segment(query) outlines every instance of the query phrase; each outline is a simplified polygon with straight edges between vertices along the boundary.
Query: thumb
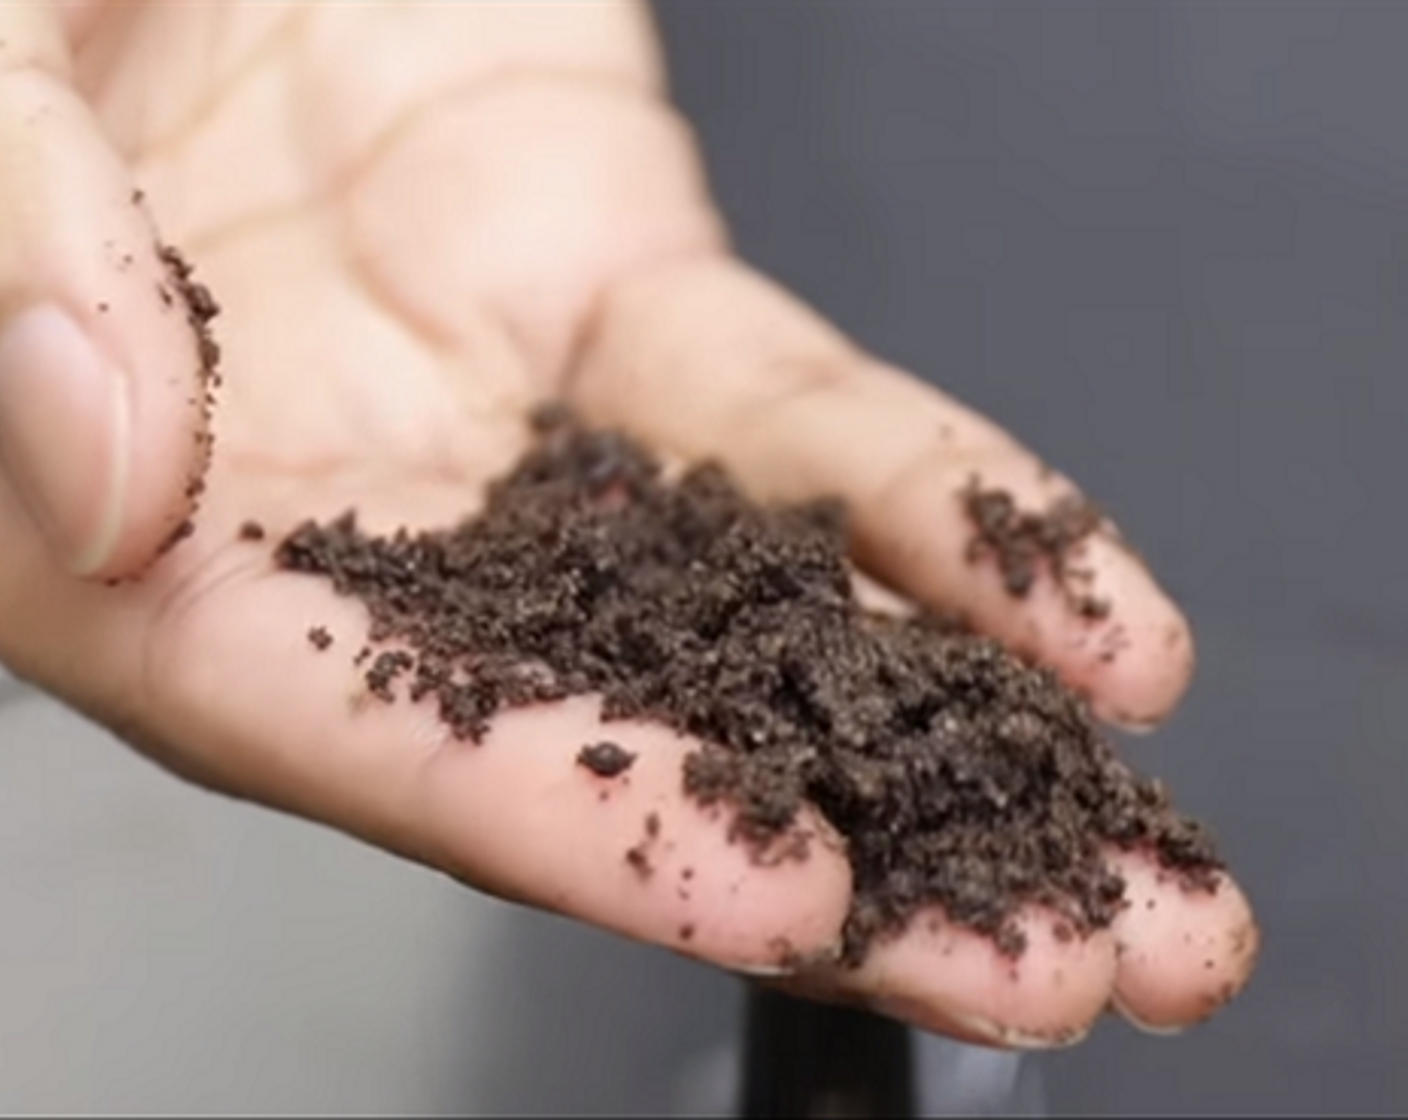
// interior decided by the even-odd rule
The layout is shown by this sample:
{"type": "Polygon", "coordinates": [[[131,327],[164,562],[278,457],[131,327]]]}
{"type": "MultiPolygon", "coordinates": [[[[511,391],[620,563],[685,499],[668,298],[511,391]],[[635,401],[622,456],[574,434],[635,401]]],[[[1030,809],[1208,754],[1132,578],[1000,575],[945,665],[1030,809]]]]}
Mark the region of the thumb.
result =
{"type": "Polygon", "coordinates": [[[202,290],[188,282],[178,259],[160,249],[124,161],[108,141],[89,106],[71,85],[71,60],[56,6],[44,0],[6,0],[0,6],[0,541],[37,533],[55,562],[77,575],[111,578],[137,573],[187,523],[208,449],[202,368],[213,365],[214,345],[197,337],[213,309],[202,290]]]}

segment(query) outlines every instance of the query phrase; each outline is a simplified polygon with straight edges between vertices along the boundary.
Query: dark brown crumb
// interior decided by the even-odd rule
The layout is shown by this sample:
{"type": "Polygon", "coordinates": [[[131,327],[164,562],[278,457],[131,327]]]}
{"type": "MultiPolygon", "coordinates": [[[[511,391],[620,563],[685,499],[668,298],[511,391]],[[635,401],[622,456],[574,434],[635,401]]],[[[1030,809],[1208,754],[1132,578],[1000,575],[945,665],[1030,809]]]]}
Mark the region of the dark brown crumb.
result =
{"type": "Polygon", "coordinates": [[[404,650],[392,650],[377,655],[371,667],[364,676],[369,690],[374,696],[387,701],[394,700],[393,684],[398,677],[412,668],[415,664],[415,659],[404,650]]]}
{"type": "Polygon", "coordinates": [[[574,421],[570,408],[560,401],[549,400],[540,403],[531,410],[529,417],[530,426],[533,431],[541,435],[568,427],[574,421]]]}
{"type": "Polygon", "coordinates": [[[653,875],[655,869],[649,857],[651,849],[660,835],[660,819],[658,814],[652,811],[644,819],[644,837],[625,853],[625,860],[637,873],[642,878],[648,878],[653,875]]]}
{"type": "Polygon", "coordinates": [[[601,778],[614,778],[630,769],[637,756],[613,742],[604,741],[594,744],[583,746],[577,756],[576,762],[601,778]]]}
{"type": "Polygon", "coordinates": [[[646,843],[640,843],[627,850],[625,854],[625,862],[643,879],[648,879],[654,874],[654,868],[649,859],[648,850],[646,843]]]}
{"type": "Polygon", "coordinates": [[[326,627],[316,626],[309,630],[307,637],[311,644],[320,651],[326,651],[333,643],[333,637],[326,627]]]}
{"type": "MultiPolygon", "coordinates": [[[[365,671],[370,691],[391,699],[393,680],[406,673],[409,695],[431,697],[453,735],[478,742],[500,710],[582,694],[600,694],[605,718],[653,719],[702,743],[685,760],[683,790],[707,809],[726,812],[731,833],[765,861],[807,846],[797,816],[809,804],[844,838],[855,890],[844,933],[846,961],[858,963],[874,940],[901,931],[921,908],[939,905],[951,921],[987,935],[1013,959],[1027,943],[1015,918],[1025,906],[1051,907],[1075,934],[1108,926],[1125,904],[1125,883],[1102,858],[1106,849],[1146,850],[1191,889],[1215,890],[1220,863],[1206,832],[1174,811],[1161,785],[1135,776],[1097,731],[1085,704],[1044,669],[1032,667],[948,617],[871,615],[858,604],[845,558],[845,525],[834,502],[767,509],[749,501],[718,466],[702,465],[667,483],[653,457],[620,433],[581,430],[560,408],[536,416],[537,442],[510,473],[491,487],[484,512],[451,528],[379,537],[362,532],[352,512],[326,524],[304,523],[275,550],[283,568],[318,575],[368,608],[371,643],[396,643],[365,671]]],[[[1071,509],[1038,525],[997,495],[973,489],[983,536],[1028,559],[1002,561],[1010,587],[1029,587],[1039,561],[1061,566],[1071,547],[1094,529],[1094,516],[1071,509]]],[[[642,878],[652,874],[648,836],[624,855],[642,878]]]]}
{"type": "Polygon", "coordinates": [[[187,518],[174,526],[158,549],[158,555],[166,554],[181,541],[193,535],[195,528],[194,523],[187,518]]]}
{"type": "Polygon", "coordinates": [[[1105,619],[1112,609],[1108,600],[1093,595],[1079,586],[1090,581],[1093,574],[1072,564],[1087,539],[1101,529],[1105,519],[1099,510],[1077,494],[1056,499],[1044,512],[1022,511],[1011,493],[1001,488],[985,488],[975,475],[959,495],[975,533],[966,549],[969,561],[994,558],[1008,593],[1016,598],[1026,598],[1045,566],[1061,589],[1070,607],[1081,617],[1092,620],[1105,619]]]}
{"type": "Polygon", "coordinates": [[[220,382],[218,370],[220,350],[209,329],[209,324],[220,313],[220,307],[207,287],[194,279],[194,269],[176,247],[160,244],[157,248],[158,256],[164,265],[171,285],[185,306],[190,324],[195,333],[201,365],[202,380],[210,387],[218,387],[220,382]]]}
{"type": "Polygon", "coordinates": [[[785,971],[792,972],[800,971],[808,965],[805,955],[799,952],[790,940],[784,936],[779,936],[770,939],[767,946],[773,955],[777,965],[785,971]]]}
{"type": "Polygon", "coordinates": [[[249,542],[258,542],[264,540],[266,535],[265,529],[258,521],[248,520],[241,525],[238,536],[241,540],[249,542]]]}

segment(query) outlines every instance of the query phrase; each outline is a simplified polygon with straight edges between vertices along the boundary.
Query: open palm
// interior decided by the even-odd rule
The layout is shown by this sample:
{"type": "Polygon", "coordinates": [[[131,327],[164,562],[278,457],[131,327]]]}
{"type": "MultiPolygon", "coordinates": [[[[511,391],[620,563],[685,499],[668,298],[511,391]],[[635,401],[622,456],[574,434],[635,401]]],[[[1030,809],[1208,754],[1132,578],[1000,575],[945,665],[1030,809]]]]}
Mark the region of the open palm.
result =
{"type": "Polygon", "coordinates": [[[566,396],[590,419],[630,429],[669,455],[722,457],[763,498],[841,494],[855,506],[858,561],[880,580],[922,601],[961,605],[985,628],[1056,667],[1112,720],[1154,723],[1185,687],[1192,655],[1185,625],[1129,553],[1108,540],[1090,546],[1099,588],[1115,605],[1108,620],[1082,619],[1050,588],[1014,602],[994,571],[968,564],[954,489],[974,470],[1040,502],[1068,487],[987,422],[869,356],[729,255],[685,126],[669,108],[645,13],[633,5],[151,5],[68,5],[62,29],[36,5],[9,5],[0,22],[0,317],[28,324],[0,340],[0,532],[0,659],[98,719],[177,773],[211,788],[320,821],[495,892],[732,967],[768,974],[805,959],[801,990],[862,1000],[927,1027],[982,1041],[1037,1045],[1071,1040],[1111,1001],[1149,1026],[1175,1026],[1207,1015],[1245,980],[1256,937],[1240,892],[1188,896],[1139,857],[1120,857],[1135,904],[1108,933],[1064,943],[1041,913],[1029,915],[1032,947],[1017,969],[972,934],[923,923],[852,972],[830,964],[848,902],[848,867],[834,850],[800,864],[760,869],[680,793],[679,764],[690,745],[662,727],[613,724],[609,736],[640,752],[629,783],[604,804],[574,754],[602,734],[590,698],[502,715],[480,747],[450,739],[429,705],[368,703],[351,664],[366,618],[319,582],[274,570],[266,542],[241,540],[240,525],[255,519],[272,535],[352,507],[374,528],[446,524],[463,516],[524,446],[528,409],[547,396],[566,396]],[[215,451],[193,537],[149,565],[156,547],[185,516],[200,427],[194,342],[153,250],[152,217],[219,298],[224,381],[214,419],[215,451]],[[662,862],[696,869],[687,898],[668,873],[644,880],[622,861],[649,810],[662,817],[662,862]],[[338,644],[320,656],[306,637],[325,625],[338,644]]]}

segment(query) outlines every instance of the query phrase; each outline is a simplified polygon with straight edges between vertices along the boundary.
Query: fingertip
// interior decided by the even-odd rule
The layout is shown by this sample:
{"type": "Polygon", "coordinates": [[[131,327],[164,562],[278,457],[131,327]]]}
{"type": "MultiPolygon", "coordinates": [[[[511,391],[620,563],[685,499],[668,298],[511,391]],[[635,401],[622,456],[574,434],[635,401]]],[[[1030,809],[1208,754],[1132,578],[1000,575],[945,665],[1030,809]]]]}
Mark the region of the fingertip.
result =
{"type": "Polygon", "coordinates": [[[147,385],[110,354],[83,319],[49,303],[21,311],[0,328],[0,464],[6,481],[56,561],[75,576],[108,580],[140,572],[188,523],[208,446],[203,413],[195,402],[171,401],[169,385],[147,385]]]}
{"type": "MultiPolygon", "coordinates": [[[[25,455],[23,462],[5,464],[22,472],[39,472],[40,488],[20,486],[22,496],[37,495],[28,505],[50,546],[72,574],[98,582],[137,577],[194,530],[193,518],[205,483],[211,453],[209,369],[205,368],[178,295],[169,307],[157,295],[132,290],[134,284],[124,277],[104,288],[105,298],[68,321],[73,345],[58,349],[0,390],[7,417],[0,424],[25,455]]],[[[132,269],[155,277],[165,275],[148,263],[144,269],[133,260],[132,269]]],[[[170,282],[153,278],[153,286],[170,282]]]]}
{"type": "Polygon", "coordinates": [[[122,355],[130,444],[122,467],[124,478],[121,519],[106,556],[86,574],[105,579],[138,575],[195,529],[194,517],[205,486],[213,448],[212,417],[219,351],[206,325],[218,309],[206,289],[191,278],[190,267],[173,250],[160,246],[148,230],[148,242],[121,256],[91,317],[93,331],[112,352],[122,355]]]}
{"type": "Polygon", "coordinates": [[[1187,621],[1107,520],[1087,520],[1093,512],[1070,483],[1041,468],[1029,454],[967,417],[976,449],[941,458],[934,470],[910,473],[906,485],[889,490],[884,521],[873,515],[865,523],[863,561],[896,586],[931,604],[960,611],[978,631],[994,636],[1020,655],[1055,670],[1066,684],[1087,698],[1098,717],[1125,727],[1150,729],[1169,715],[1188,686],[1194,668],[1193,645],[1187,621]],[[993,510],[975,509],[972,497],[975,478],[993,510]],[[935,502],[949,519],[918,534],[914,527],[932,525],[935,502]]]}
{"type": "Polygon", "coordinates": [[[1261,937],[1247,897],[1229,877],[1220,877],[1214,891],[1186,886],[1143,855],[1121,855],[1112,860],[1126,880],[1127,909],[1117,918],[1114,931],[1121,949],[1112,1006],[1134,1025],[1157,1034],[1175,1032],[1208,1018],[1235,997],[1251,978],[1261,937]]]}
{"type": "Polygon", "coordinates": [[[1088,546],[1097,592],[1108,605],[1107,616],[1083,625],[1081,619],[1070,619],[1065,625],[1075,633],[1052,651],[1070,684],[1090,697],[1093,710],[1103,720],[1129,732],[1147,733],[1166,720],[1187,690],[1196,667],[1193,637],[1185,616],[1162,591],[1142,564],[1112,540],[1095,540],[1088,546]]]}
{"type": "Polygon", "coordinates": [[[6,479],[57,562],[75,575],[105,580],[136,574],[185,527],[209,450],[201,372],[215,351],[193,328],[212,303],[187,299],[196,290],[159,249],[124,158],[112,148],[85,99],[62,80],[62,69],[40,64],[61,32],[46,5],[33,4],[0,14],[0,37],[19,35],[0,67],[0,149],[4,163],[0,199],[0,421],[6,479]]]}
{"type": "Polygon", "coordinates": [[[1019,922],[1028,944],[1019,958],[1001,954],[990,939],[947,921],[937,909],[917,916],[902,936],[878,945],[846,983],[877,1010],[926,1030],[986,1045],[1025,1049],[1055,1048],[1069,1045],[1081,1039],[1109,1001],[1116,970],[1115,942],[1109,932],[1079,933],[1067,922],[1047,911],[1029,911],[1019,922]]]}

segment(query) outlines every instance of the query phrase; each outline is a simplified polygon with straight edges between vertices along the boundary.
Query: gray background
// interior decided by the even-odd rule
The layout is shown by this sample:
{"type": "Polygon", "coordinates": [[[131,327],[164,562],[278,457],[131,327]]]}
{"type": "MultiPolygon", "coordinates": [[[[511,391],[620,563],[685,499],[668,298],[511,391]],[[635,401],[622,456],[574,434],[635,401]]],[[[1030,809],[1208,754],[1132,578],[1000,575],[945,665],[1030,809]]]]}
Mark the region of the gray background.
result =
{"type": "MultiPolygon", "coordinates": [[[[1099,1113],[1401,1113],[1408,1109],[1407,815],[1408,581],[1400,579],[1408,533],[1398,493],[1408,470],[1408,67],[1408,4],[785,3],[678,0],[660,6],[680,99],[702,129],[716,184],[747,256],[794,287],[873,349],[956,393],[1008,425],[1110,507],[1192,615],[1200,642],[1200,678],[1172,726],[1129,749],[1216,826],[1266,926],[1264,958],[1253,987],[1215,1022],[1175,1040],[1150,1040],[1112,1023],[1075,1051],[1022,1060],[944,1045],[925,1051],[932,1099],[940,1108],[1099,1113]]],[[[0,709],[0,1111],[672,1111],[722,1108],[737,990],[733,982],[659,954],[483,900],[325,832],[183,789],[48,702],[28,697],[0,709]]]]}

